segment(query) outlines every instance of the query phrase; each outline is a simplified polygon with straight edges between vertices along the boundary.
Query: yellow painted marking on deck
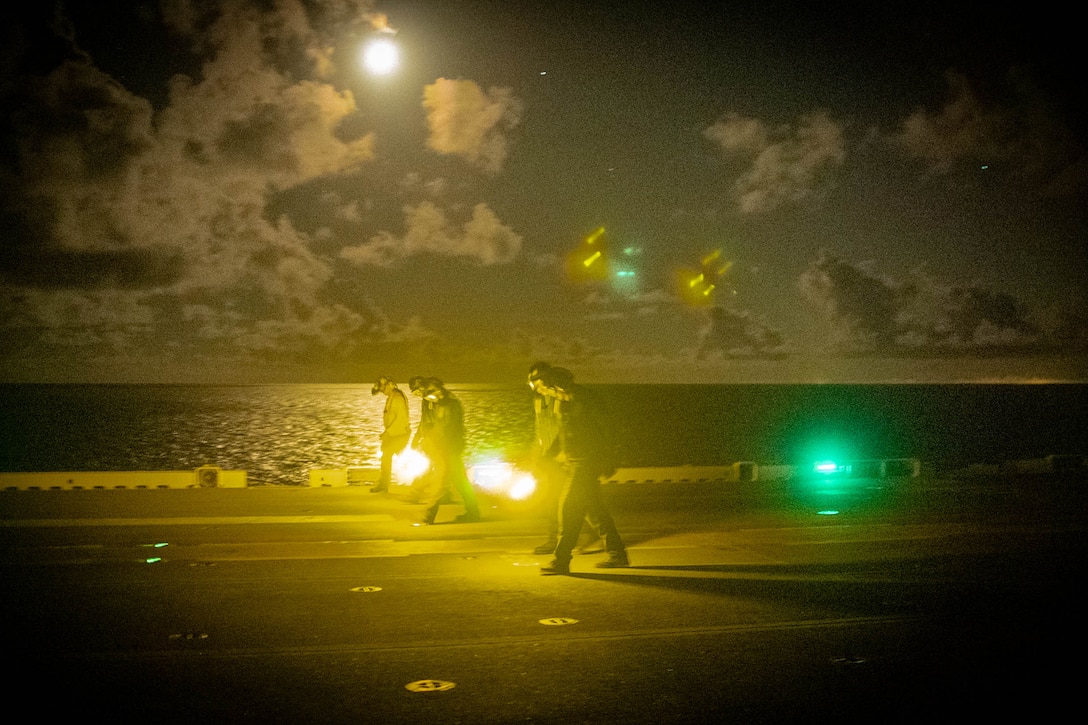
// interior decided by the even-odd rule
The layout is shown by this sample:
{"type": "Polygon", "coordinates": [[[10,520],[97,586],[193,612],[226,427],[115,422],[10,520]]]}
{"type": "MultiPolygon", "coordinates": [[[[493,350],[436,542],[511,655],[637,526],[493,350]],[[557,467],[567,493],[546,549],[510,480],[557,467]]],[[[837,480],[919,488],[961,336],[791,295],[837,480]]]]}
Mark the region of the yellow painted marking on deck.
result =
{"type": "Polygon", "coordinates": [[[136,518],[36,519],[22,519],[0,520],[0,527],[77,527],[199,525],[291,524],[338,523],[368,523],[393,521],[393,517],[387,513],[368,515],[283,516],[229,516],[205,517],[136,518]]]}
{"type": "Polygon", "coordinates": [[[421,680],[406,684],[405,688],[413,692],[434,692],[447,691],[457,686],[452,682],[437,680],[421,680]]]}

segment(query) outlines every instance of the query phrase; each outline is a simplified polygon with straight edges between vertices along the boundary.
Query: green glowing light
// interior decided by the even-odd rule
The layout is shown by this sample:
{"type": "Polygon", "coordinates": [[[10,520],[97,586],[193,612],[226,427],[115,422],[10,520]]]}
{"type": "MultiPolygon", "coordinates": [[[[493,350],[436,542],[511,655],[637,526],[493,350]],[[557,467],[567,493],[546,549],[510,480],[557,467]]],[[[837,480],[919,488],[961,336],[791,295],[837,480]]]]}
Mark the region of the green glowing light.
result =
{"type": "Polygon", "coordinates": [[[145,559],[147,560],[144,561],[149,564],[156,563],[161,561],[163,560],[159,557],[153,557],[145,559]]]}
{"type": "Polygon", "coordinates": [[[840,512],[837,510],[833,510],[827,509],[829,510],[822,510],[817,512],[817,515],[838,515],[840,512]]]}

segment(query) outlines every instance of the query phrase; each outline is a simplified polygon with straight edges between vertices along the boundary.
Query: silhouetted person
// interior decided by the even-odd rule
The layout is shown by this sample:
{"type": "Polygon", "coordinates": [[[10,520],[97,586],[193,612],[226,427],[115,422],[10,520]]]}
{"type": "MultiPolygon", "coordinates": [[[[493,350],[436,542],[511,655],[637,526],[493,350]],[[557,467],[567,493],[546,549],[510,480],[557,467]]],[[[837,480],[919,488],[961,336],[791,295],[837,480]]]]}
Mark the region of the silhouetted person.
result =
{"type": "Polygon", "coordinates": [[[421,376],[413,376],[409,381],[409,389],[411,393],[421,399],[420,416],[416,431],[411,440],[412,447],[422,450],[425,446],[424,441],[428,439],[433,425],[434,413],[434,401],[425,397],[428,390],[443,386],[441,381],[436,378],[428,378],[421,376]]]}
{"type": "MultiPolygon", "coordinates": [[[[437,455],[433,443],[434,411],[435,401],[426,395],[442,385],[441,379],[418,376],[414,376],[408,380],[410,392],[421,399],[419,421],[411,441],[412,448],[419,450],[432,464],[437,455]]],[[[417,502],[429,500],[429,488],[440,486],[441,482],[435,480],[433,467],[413,481],[411,497],[417,502]]]]}
{"type": "Polygon", "coordinates": [[[439,383],[427,389],[424,398],[433,402],[433,424],[430,437],[433,451],[432,466],[434,479],[438,484],[429,495],[428,506],[420,523],[426,525],[432,524],[444,499],[452,488],[458,493],[466,511],[454,520],[459,523],[479,521],[479,510],[474,491],[466,474],[463,461],[464,435],[463,409],[460,401],[439,383]]]}
{"type": "Polygon", "coordinates": [[[573,383],[573,375],[561,368],[553,368],[544,378],[544,383],[560,402],[559,451],[556,459],[564,465],[565,477],[559,499],[559,539],[552,561],[541,569],[542,574],[568,574],[570,561],[587,514],[591,510],[596,512],[609,556],[595,565],[600,568],[616,568],[630,565],[625,546],[602,499],[599,477],[612,473],[612,454],[608,441],[610,437],[601,416],[600,404],[588,390],[573,383]]]}
{"type": "Polygon", "coordinates": [[[379,480],[376,486],[371,489],[371,493],[379,493],[387,491],[391,481],[392,457],[405,449],[411,437],[411,429],[407,399],[405,395],[390,378],[382,375],[372,388],[371,395],[381,393],[387,396],[383,414],[384,429],[380,436],[381,446],[381,454],[379,480]]]}
{"type": "MultiPolygon", "coordinates": [[[[560,449],[560,413],[561,402],[555,396],[551,387],[555,377],[552,366],[545,362],[537,362],[529,367],[528,384],[533,391],[534,421],[534,441],[531,457],[531,468],[539,487],[546,528],[547,540],[533,550],[535,554],[550,554],[554,552],[559,540],[559,499],[565,477],[563,466],[556,460],[560,449]]],[[[596,538],[601,538],[598,518],[595,511],[587,511],[587,520],[596,538]]]]}

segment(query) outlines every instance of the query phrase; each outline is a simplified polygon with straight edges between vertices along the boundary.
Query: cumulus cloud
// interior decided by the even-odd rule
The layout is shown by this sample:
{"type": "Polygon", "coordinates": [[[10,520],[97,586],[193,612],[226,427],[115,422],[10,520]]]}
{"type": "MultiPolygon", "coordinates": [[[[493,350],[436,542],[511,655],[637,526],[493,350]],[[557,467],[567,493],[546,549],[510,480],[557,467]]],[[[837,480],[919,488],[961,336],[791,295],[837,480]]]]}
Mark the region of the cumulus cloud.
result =
{"type": "Polygon", "coordinates": [[[332,274],[331,262],[312,251],[313,240],[284,217],[272,218],[270,196],[325,176],[354,171],[373,157],[371,135],[343,138],[339,127],[356,109],[353,95],[322,80],[329,69],[331,36],[354,24],[369,27],[371,2],[346,2],[305,8],[300,0],[286,0],[271,5],[247,2],[165,3],[163,20],[189,41],[201,73],[173,76],[159,109],[98,67],[68,30],[53,37],[56,59],[47,68],[40,55],[14,53],[4,62],[16,72],[0,89],[5,106],[16,109],[1,122],[7,156],[0,170],[0,221],[10,231],[0,254],[0,281],[6,301],[0,326],[40,337],[42,343],[80,347],[141,343],[156,355],[188,338],[193,345],[213,341],[241,352],[270,349],[340,348],[362,325],[360,314],[322,298],[332,274]],[[91,333],[69,335],[79,318],[91,333]]]}
{"type": "Polygon", "coordinates": [[[745,160],[749,167],[735,183],[734,189],[741,211],[748,213],[767,212],[785,204],[801,202],[817,194],[830,171],[844,162],[846,156],[843,125],[821,112],[801,118],[797,124],[770,128],[760,120],[729,114],[704,130],[704,135],[719,146],[728,156],[745,160]]]}
{"type": "Polygon", "coordinates": [[[488,172],[493,173],[500,171],[507,155],[507,133],[519,124],[523,104],[506,88],[495,88],[485,91],[473,81],[441,78],[424,88],[423,105],[427,112],[428,136],[427,147],[439,153],[459,156],[488,172]]]}
{"type": "Polygon", "coordinates": [[[832,342],[841,352],[851,354],[896,355],[909,354],[943,356],[1004,352],[1034,353],[1052,344],[1033,320],[1026,306],[1011,295],[979,286],[947,284],[920,273],[903,282],[876,273],[871,264],[850,262],[825,253],[800,276],[799,285],[802,297],[820,313],[832,332],[832,342]]]}
{"type": "Polygon", "coordinates": [[[342,258],[357,266],[389,266],[411,256],[422,254],[473,259],[484,266],[511,262],[522,248],[522,237],[502,223],[486,204],[480,203],[474,207],[470,218],[458,229],[452,224],[443,210],[430,201],[424,201],[417,205],[404,207],[405,231],[400,237],[388,232],[382,232],[362,244],[343,248],[339,254],[342,258]]]}

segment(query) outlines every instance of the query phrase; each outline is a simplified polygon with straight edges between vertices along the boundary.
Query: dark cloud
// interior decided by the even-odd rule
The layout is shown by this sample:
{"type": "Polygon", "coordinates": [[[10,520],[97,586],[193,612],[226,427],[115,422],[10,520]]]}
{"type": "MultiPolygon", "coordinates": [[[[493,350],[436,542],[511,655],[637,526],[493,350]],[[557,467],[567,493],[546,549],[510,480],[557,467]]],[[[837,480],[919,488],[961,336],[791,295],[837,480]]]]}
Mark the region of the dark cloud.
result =
{"type": "Polygon", "coordinates": [[[983,97],[963,73],[951,71],[945,74],[948,89],[944,104],[937,110],[918,109],[906,118],[893,140],[909,154],[922,160],[932,172],[943,175],[965,165],[975,168],[992,165],[1006,167],[1025,181],[1032,183],[1021,186],[1056,195],[1083,194],[1088,188],[1088,152],[1075,127],[1076,118],[1057,110],[1056,101],[1045,94],[1031,71],[1024,68],[1011,68],[1007,82],[1008,92],[997,97],[983,97]]]}
{"type": "Polygon", "coordinates": [[[698,359],[703,359],[715,355],[722,355],[726,357],[754,357],[777,358],[785,354],[784,342],[780,333],[764,324],[747,312],[719,306],[714,306],[707,311],[708,321],[700,337],[697,352],[698,359]]]}
{"type": "Polygon", "coordinates": [[[124,290],[152,289],[170,286],[181,280],[186,267],[180,253],[169,251],[151,251],[126,249],[111,251],[82,251],[39,249],[16,250],[0,250],[0,281],[13,285],[43,289],[75,289],[116,288],[124,290]]]}
{"type": "Polygon", "coordinates": [[[1053,341],[1046,338],[1025,304],[1009,294],[973,285],[950,285],[920,274],[907,281],[898,281],[875,273],[872,264],[856,263],[825,253],[804,272],[799,281],[802,297],[819,312],[832,331],[831,342],[842,354],[952,356],[972,354],[1032,354],[1051,349],[1053,341]]]}

